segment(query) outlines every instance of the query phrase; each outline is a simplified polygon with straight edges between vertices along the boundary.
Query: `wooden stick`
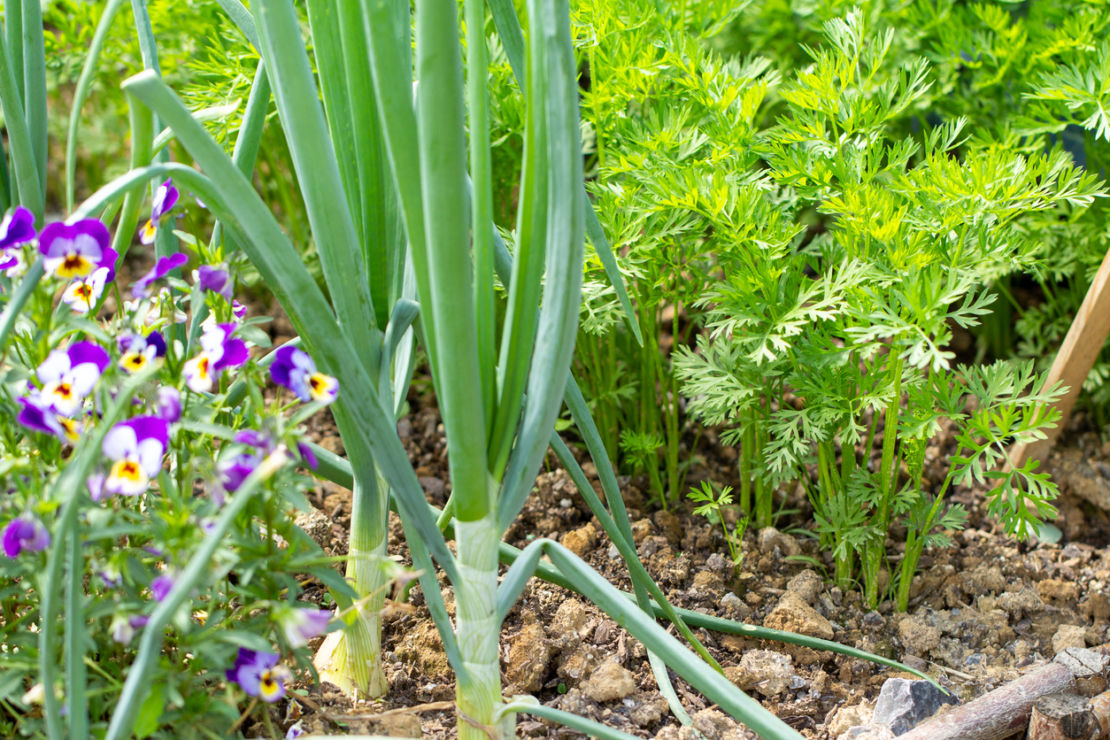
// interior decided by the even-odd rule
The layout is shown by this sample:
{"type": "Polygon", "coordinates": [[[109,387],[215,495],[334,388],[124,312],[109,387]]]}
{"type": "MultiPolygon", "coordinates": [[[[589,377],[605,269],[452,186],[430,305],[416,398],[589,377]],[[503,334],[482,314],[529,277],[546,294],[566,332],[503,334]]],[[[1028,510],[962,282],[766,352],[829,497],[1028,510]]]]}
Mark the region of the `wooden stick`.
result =
{"type": "Polygon", "coordinates": [[[1101,265],[1070,328],[1049,372],[1046,387],[1051,387],[1058,381],[1070,389],[1054,406],[1062,413],[1055,429],[1047,430],[1046,439],[1027,444],[1019,444],[1010,449],[1009,459],[1014,467],[1021,467],[1029,459],[1043,460],[1067,423],[1081,388],[1096,360],[1110,333],[1110,252],[1108,252],[1101,265]]]}
{"type": "Polygon", "coordinates": [[[965,705],[956,708],[946,714],[926,722],[902,736],[899,740],[1001,740],[1024,729],[1029,721],[1034,702],[1041,697],[1066,690],[1072,682],[1072,672],[1062,664],[1050,663],[965,705]]]}
{"type": "Polygon", "coordinates": [[[1097,726],[1087,699],[1071,692],[1063,692],[1042,697],[1034,703],[1026,740],[1088,740],[1097,726]]]}

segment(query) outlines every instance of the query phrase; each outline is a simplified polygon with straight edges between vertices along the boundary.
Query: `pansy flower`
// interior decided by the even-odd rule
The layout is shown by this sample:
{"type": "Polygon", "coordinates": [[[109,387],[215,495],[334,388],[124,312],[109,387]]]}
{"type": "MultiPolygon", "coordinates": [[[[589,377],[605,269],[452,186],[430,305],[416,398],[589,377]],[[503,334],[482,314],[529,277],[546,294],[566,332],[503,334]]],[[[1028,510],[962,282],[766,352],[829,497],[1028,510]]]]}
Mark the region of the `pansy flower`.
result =
{"type": "Polygon", "coordinates": [[[43,524],[37,519],[28,514],[15,518],[5,527],[2,538],[4,551],[7,557],[15,559],[22,551],[34,552],[44,550],[50,546],[51,540],[49,533],[43,524]]]}
{"type": "Polygon", "coordinates": [[[337,379],[317,371],[316,365],[310,356],[300,348],[285,346],[275,351],[275,359],[270,368],[271,377],[274,382],[291,390],[302,402],[317,401],[330,404],[337,398],[339,387],[337,379]]]}
{"type": "Polygon", "coordinates": [[[35,216],[26,208],[22,206],[17,206],[12,213],[8,214],[0,224],[0,251],[6,251],[31,241],[38,235],[34,227],[35,216]]]}
{"type": "Polygon", "coordinates": [[[158,389],[157,394],[156,407],[158,415],[169,423],[174,423],[181,419],[182,411],[182,406],[179,392],[175,387],[163,386],[158,389]]]}
{"type": "Polygon", "coordinates": [[[150,585],[150,590],[155,601],[160,602],[164,600],[169,594],[175,583],[174,577],[168,574],[162,574],[153,579],[150,585]]]}
{"type": "Polygon", "coordinates": [[[200,339],[202,353],[184,363],[183,370],[187,387],[194,392],[209,392],[224,369],[239,367],[249,360],[249,351],[244,340],[231,336],[237,327],[230,322],[208,326],[200,339]]]}
{"type": "Polygon", "coordinates": [[[179,193],[172,183],[172,179],[168,179],[156,188],[153,199],[151,217],[143,227],[140,238],[142,244],[147,245],[153,243],[157,229],[161,224],[166,216],[178,202],[179,193]]]}
{"type": "Polygon", "coordinates": [[[220,461],[217,465],[217,470],[220,482],[224,489],[229,492],[235,492],[249,475],[256,469],[263,459],[262,454],[247,452],[232,455],[220,461]]]}
{"type": "Polygon", "coordinates": [[[83,315],[89,313],[96,306],[103,294],[110,271],[108,267],[99,267],[88,277],[75,279],[67,286],[62,295],[62,301],[71,307],[75,313],[83,315]]]}
{"type": "Polygon", "coordinates": [[[20,277],[26,272],[27,264],[22,251],[18,249],[14,249],[0,256],[0,269],[7,278],[12,279],[20,277]]]}
{"type": "Polygon", "coordinates": [[[124,614],[118,614],[113,617],[110,627],[113,641],[125,645],[129,643],[137,630],[145,626],[149,621],[149,617],[144,615],[136,615],[128,616],[124,614]]]}
{"type": "Polygon", "coordinates": [[[126,334],[116,340],[121,353],[121,357],[118,364],[120,368],[129,373],[135,373],[141,371],[157,358],[165,355],[167,347],[165,339],[159,331],[151,331],[145,337],[137,334],[126,334]]]}
{"type": "Polygon", "coordinates": [[[34,216],[29,210],[22,206],[17,206],[15,210],[6,216],[0,224],[0,270],[9,271],[23,263],[22,252],[18,247],[35,239],[37,235],[34,225],[34,216]]]}
{"type": "Polygon", "coordinates": [[[39,238],[39,247],[46,273],[64,279],[88,277],[100,267],[109,268],[104,282],[114,281],[115,265],[118,255],[110,246],[110,237],[107,227],[97,219],[85,219],[70,225],[58,222],[46,225],[39,238]]]}
{"type": "Polygon", "coordinates": [[[316,609],[298,608],[286,611],[279,620],[288,641],[294,649],[307,645],[309,640],[326,632],[332,616],[329,611],[316,609]]]}
{"type": "Polygon", "coordinates": [[[291,680],[291,675],[287,669],[278,665],[279,654],[251,650],[241,647],[233,667],[225,672],[228,680],[239,684],[248,695],[269,703],[275,702],[286,694],[285,681],[291,680]]]}
{"type": "Polygon", "coordinates": [[[303,441],[297,443],[297,449],[303,463],[312,470],[316,470],[318,466],[318,460],[315,454],[309,445],[303,441]]]}
{"type": "Polygon", "coordinates": [[[131,294],[133,298],[148,298],[152,293],[150,288],[151,284],[166,277],[169,273],[185,264],[189,260],[185,254],[178,252],[158,259],[153,267],[139,279],[132,287],[131,294]]]}
{"type": "Polygon", "coordinates": [[[82,423],[57,413],[50,402],[42,398],[38,391],[33,391],[26,396],[18,399],[22,407],[16,421],[26,428],[54,436],[66,444],[72,444],[78,440],[83,429],[82,423]]]}
{"type": "Polygon", "coordinates": [[[168,424],[163,418],[152,416],[139,416],[115,425],[105,437],[102,446],[103,453],[114,462],[104,483],[104,489],[107,493],[135,496],[144,493],[148,488],[151,479],[158,475],[161,469],[163,456],[167,448],[169,437],[168,424]]]}
{"type": "Polygon", "coordinates": [[[227,271],[223,266],[217,267],[202,264],[198,269],[193,271],[194,280],[202,291],[209,291],[220,295],[228,300],[232,300],[232,282],[227,271]]]}
{"type": "Polygon", "coordinates": [[[83,401],[92,391],[101,375],[111,362],[106,350],[93,342],[81,341],[72,344],[65,350],[52,350],[46,360],[36,368],[36,375],[42,386],[39,394],[56,412],[65,416],[73,416],[80,408],[83,401]]]}

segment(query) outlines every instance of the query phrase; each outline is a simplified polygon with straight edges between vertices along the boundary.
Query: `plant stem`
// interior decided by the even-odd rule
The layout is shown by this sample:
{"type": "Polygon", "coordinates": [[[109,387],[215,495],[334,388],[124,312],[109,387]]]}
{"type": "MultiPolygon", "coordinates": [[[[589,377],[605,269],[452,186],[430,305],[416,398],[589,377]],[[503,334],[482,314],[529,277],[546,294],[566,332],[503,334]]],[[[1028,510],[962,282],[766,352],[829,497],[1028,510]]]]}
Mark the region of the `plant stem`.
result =
{"type": "Polygon", "coordinates": [[[865,576],[866,602],[872,610],[878,606],[878,576],[885,550],[885,538],[889,527],[891,504],[897,483],[898,465],[895,456],[898,427],[898,417],[901,405],[901,381],[903,362],[892,347],[890,352],[889,361],[893,394],[885,414],[882,459],[879,475],[880,499],[873,519],[874,529],[878,536],[865,547],[865,576]]]}
{"type": "MultiPolygon", "coordinates": [[[[458,646],[471,680],[467,682],[459,681],[456,688],[457,703],[460,719],[458,726],[459,740],[490,740],[485,731],[476,725],[493,726],[495,713],[501,703],[501,689],[499,655],[499,625],[497,621],[497,586],[499,531],[496,512],[492,511],[479,520],[454,522],[454,531],[458,552],[458,566],[460,581],[454,584],[457,611],[456,628],[458,646]]],[[[514,732],[512,717],[502,720],[502,737],[511,738],[514,732]]]]}

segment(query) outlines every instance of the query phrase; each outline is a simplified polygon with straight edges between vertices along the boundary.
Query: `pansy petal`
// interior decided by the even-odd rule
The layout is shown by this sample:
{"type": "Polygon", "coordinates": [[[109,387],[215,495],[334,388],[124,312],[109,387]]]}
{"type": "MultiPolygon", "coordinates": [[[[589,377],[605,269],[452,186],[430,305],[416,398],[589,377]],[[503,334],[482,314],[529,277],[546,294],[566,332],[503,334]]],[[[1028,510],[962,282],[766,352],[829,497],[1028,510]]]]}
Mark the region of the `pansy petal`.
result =
{"type": "Polygon", "coordinates": [[[61,380],[71,368],[71,360],[69,355],[64,350],[52,350],[44,362],[39,365],[36,370],[36,375],[41,383],[47,383],[61,380]]]}
{"type": "Polygon", "coordinates": [[[138,453],[138,442],[135,431],[128,425],[121,423],[113,427],[106,435],[102,444],[102,452],[110,459],[119,461],[129,457],[134,458],[138,453]]]}
{"type": "Polygon", "coordinates": [[[107,351],[99,345],[88,341],[80,341],[70,345],[66,351],[72,367],[85,363],[93,363],[101,373],[111,364],[111,358],[107,351]]]}

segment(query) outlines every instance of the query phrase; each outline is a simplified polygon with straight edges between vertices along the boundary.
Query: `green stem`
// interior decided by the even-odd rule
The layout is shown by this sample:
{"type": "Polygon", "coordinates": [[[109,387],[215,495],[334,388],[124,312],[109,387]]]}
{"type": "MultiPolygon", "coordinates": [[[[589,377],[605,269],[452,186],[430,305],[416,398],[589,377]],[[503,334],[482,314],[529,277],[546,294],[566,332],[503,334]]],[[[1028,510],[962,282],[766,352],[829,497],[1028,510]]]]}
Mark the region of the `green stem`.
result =
{"type": "Polygon", "coordinates": [[[893,394],[885,415],[882,460],[879,476],[880,498],[873,520],[873,526],[876,536],[866,547],[865,577],[866,601],[871,609],[878,607],[878,576],[885,551],[885,539],[890,523],[891,505],[896,484],[899,465],[895,455],[897,442],[898,420],[901,404],[901,386],[903,362],[892,347],[889,361],[893,394]]]}

